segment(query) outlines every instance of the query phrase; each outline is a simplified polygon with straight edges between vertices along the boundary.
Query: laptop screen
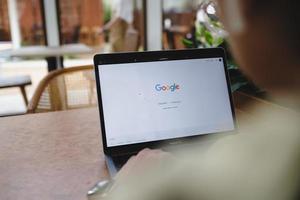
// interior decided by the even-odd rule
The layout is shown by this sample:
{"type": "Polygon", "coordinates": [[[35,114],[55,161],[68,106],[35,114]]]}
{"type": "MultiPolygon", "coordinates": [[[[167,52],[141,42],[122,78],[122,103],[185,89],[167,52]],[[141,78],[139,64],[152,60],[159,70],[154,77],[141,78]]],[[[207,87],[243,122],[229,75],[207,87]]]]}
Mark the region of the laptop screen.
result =
{"type": "Polygon", "coordinates": [[[222,132],[233,131],[235,127],[224,67],[224,63],[223,58],[207,58],[203,59],[197,59],[136,63],[105,65],[99,65],[99,71],[100,85],[107,146],[111,147],[180,138],[222,132]]]}

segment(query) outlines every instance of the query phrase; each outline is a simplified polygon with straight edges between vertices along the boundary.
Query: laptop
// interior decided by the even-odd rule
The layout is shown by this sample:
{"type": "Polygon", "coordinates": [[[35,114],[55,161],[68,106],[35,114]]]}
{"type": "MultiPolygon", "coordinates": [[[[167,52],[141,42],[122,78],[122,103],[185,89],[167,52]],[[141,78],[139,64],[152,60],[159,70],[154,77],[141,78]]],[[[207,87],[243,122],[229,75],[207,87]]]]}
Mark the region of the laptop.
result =
{"type": "Polygon", "coordinates": [[[145,148],[157,148],[161,146],[178,145],[187,143],[204,135],[220,133],[231,133],[236,129],[235,116],[231,94],[230,83],[226,68],[225,51],[219,47],[209,49],[199,49],[167,51],[103,54],[96,55],[94,59],[102,137],[106,163],[110,174],[113,177],[129,158],[145,148]]]}

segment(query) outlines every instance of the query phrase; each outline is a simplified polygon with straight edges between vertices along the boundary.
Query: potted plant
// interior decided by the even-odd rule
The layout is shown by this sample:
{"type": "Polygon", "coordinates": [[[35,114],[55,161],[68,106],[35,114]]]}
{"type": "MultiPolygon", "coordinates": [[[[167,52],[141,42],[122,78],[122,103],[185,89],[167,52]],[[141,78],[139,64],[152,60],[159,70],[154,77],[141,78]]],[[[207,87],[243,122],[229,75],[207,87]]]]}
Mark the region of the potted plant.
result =
{"type": "MultiPolygon", "coordinates": [[[[215,31],[220,31],[222,26],[218,19],[214,16],[207,16],[208,15],[206,12],[206,19],[201,20],[197,19],[195,22],[195,25],[192,30],[192,33],[187,35],[182,41],[186,48],[204,48],[221,47],[225,49],[227,54],[228,66],[227,66],[231,82],[231,86],[232,92],[238,91],[242,91],[249,94],[256,96],[260,96],[260,97],[264,96],[264,92],[253,84],[249,79],[247,79],[239,69],[239,68],[231,54],[229,49],[228,44],[225,38],[222,34],[215,34],[215,31]],[[210,29],[206,28],[210,26],[210,29]],[[206,24],[209,23],[209,25],[206,24]]],[[[198,13],[198,18],[201,17],[201,13],[198,13]]]]}

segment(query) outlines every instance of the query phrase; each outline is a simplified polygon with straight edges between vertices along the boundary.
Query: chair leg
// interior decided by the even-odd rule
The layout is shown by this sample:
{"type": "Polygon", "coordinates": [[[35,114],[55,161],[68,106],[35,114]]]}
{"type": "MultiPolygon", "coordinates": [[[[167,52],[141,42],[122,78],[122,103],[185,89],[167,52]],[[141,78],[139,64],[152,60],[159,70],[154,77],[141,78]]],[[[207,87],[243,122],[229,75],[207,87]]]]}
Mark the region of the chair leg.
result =
{"type": "Polygon", "coordinates": [[[20,86],[20,88],[24,101],[26,105],[27,107],[28,105],[28,100],[25,88],[25,86],[20,86]]]}

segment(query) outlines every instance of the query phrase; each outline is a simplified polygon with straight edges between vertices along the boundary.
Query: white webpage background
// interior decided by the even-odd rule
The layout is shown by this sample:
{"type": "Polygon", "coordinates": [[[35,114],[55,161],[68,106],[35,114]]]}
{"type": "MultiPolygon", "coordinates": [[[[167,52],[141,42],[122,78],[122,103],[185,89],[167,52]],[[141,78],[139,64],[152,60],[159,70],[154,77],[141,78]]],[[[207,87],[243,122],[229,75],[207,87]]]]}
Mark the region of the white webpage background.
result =
{"type": "Polygon", "coordinates": [[[173,61],[153,62],[128,64],[100,65],[99,68],[105,127],[108,147],[154,141],[219,132],[234,130],[234,122],[231,109],[223,61],[215,58],[210,59],[200,59],[173,61]],[[169,91],[163,92],[159,92],[154,89],[157,84],[170,85],[175,84],[179,85],[180,89],[173,92],[169,91]]]}

